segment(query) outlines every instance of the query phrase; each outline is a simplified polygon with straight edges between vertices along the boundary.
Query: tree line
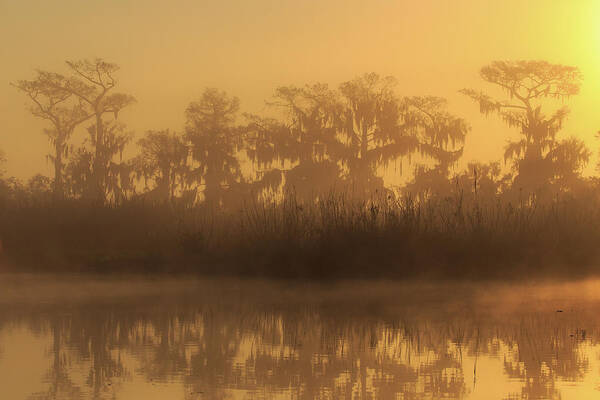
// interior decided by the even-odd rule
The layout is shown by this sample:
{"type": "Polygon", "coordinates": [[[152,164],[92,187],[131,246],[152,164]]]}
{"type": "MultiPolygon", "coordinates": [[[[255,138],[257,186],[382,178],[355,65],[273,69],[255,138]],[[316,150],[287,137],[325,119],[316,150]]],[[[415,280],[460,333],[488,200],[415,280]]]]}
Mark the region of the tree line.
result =
{"type": "MultiPolygon", "coordinates": [[[[322,83],[277,88],[268,104],[279,117],[274,118],[240,112],[240,99],[217,89],[208,88],[185,109],[185,127],[182,131],[149,130],[137,142],[139,154],[129,159],[123,159],[124,149],[132,144],[133,135],[118,117],[120,112],[136,102],[134,96],[119,91],[117,75],[120,66],[100,59],[66,62],[66,74],[38,70],[32,79],[16,81],[13,86],[28,97],[31,114],[48,122],[44,131],[52,148],[46,159],[53,165],[53,178],[36,176],[25,185],[11,178],[2,178],[5,192],[26,192],[35,197],[45,196],[50,201],[77,199],[103,204],[119,204],[129,199],[142,199],[154,202],[178,202],[189,205],[201,202],[212,206],[231,207],[248,198],[292,193],[302,201],[313,202],[329,190],[351,191],[354,195],[367,198],[375,193],[393,196],[395,192],[384,184],[383,176],[395,163],[414,159],[412,177],[401,191],[423,198],[448,195],[458,190],[488,196],[505,195],[550,196],[563,192],[575,192],[589,186],[590,180],[582,179],[581,172],[592,154],[582,140],[575,138],[559,139],[558,134],[570,111],[565,105],[552,109],[553,104],[578,94],[583,76],[576,67],[551,64],[545,61],[495,61],[480,70],[482,81],[502,90],[504,97],[494,98],[481,91],[466,88],[460,92],[473,99],[485,115],[495,114],[511,128],[519,130],[520,139],[506,144],[504,162],[510,162],[510,172],[503,174],[500,162],[472,163],[463,171],[456,171],[470,127],[466,120],[449,112],[446,99],[433,96],[398,96],[396,79],[369,73],[343,83],[334,89],[322,83]],[[73,135],[88,132],[83,144],[77,147],[72,144],[73,135]]],[[[0,152],[0,165],[6,157],[0,152]]]]}

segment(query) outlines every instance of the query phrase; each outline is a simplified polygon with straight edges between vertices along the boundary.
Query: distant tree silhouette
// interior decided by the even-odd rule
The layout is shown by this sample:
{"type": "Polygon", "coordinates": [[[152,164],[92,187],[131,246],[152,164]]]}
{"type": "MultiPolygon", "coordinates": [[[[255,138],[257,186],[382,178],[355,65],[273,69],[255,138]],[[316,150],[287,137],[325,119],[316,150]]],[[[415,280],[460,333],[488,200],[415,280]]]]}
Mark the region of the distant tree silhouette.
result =
{"type": "Polygon", "coordinates": [[[123,152],[125,147],[131,140],[132,134],[126,131],[124,124],[111,122],[104,125],[101,144],[97,140],[97,130],[95,124],[88,128],[89,137],[82,146],[74,151],[67,166],[67,177],[71,194],[76,197],[94,201],[98,200],[97,174],[100,169],[104,174],[100,179],[102,186],[101,198],[105,201],[110,200],[116,203],[123,201],[130,194],[134,191],[133,174],[133,165],[129,162],[123,160],[123,152]],[[98,156],[102,162],[97,160],[98,156]]]}
{"type": "Polygon", "coordinates": [[[488,199],[492,199],[498,194],[506,190],[511,178],[510,174],[502,175],[502,170],[499,162],[479,163],[481,162],[469,162],[466,169],[462,174],[459,174],[459,183],[461,187],[471,192],[479,198],[488,199]]]}
{"type": "Polygon", "coordinates": [[[338,186],[350,187],[357,195],[367,196],[378,190],[385,190],[384,185],[378,169],[387,167],[390,162],[417,152],[435,160],[438,165],[434,172],[440,181],[447,183],[448,168],[462,155],[462,146],[468,127],[465,121],[450,114],[445,110],[445,99],[433,97],[411,98],[400,101],[393,92],[395,81],[391,78],[382,78],[375,74],[368,74],[342,84],[339,92],[333,91],[323,84],[308,85],[301,88],[291,86],[278,88],[271,104],[285,110],[288,119],[284,122],[252,116],[248,127],[252,141],[248,155],[261,169],[270,168],[268,172],[263,171],[261,181],[268,181],[271,188],[278,187],[282,181],[281,174],[285,172],[285,188],[303,200],[314,200],[315,196],[338,186]]]}
{"type": "Polygon", "coordinates": [[[435,165],[431,167],[420,164],[415,169],[415,178],[407,189],[419,194],[448,193],[452,185],[449,180],[450,168],[461,158],[466,135],[470,128],[464,119],[452,115],[446,109],[447,102],[444,98],[428,96],[426,97],[409,97],[404,100],[405,114],[405,120],[407,125],[419,142],[419,152],[425,157],[434,161],[435,165]]]}
{"type": "Polygon", "coordinates": [[[40,174],[36,174],[24,183],[20,180],[14,177],[4,177],[0,176],[0,214],[10,208],[6,206],[17,207],[29,207],[27,208],[37,207],[41,208],[51,205],[54,199],[53,190],[53,180],[40,174]]]}
{"type": "Polygon", "coordinates": [[[339,162],[343,148],[337,136],[340,115],[342,111],[338,95],[324,84],[314,84],[300,88],[292,86],[280,87],[275,92],[274,100],[270,104],[285,110],[287,133],[278,126],[277,137],[270,136],[274,143],[274,156],[288,164],[285,175],[285,190],[296,194],[298,198],[307,201],[312,201],[320,194],[334,187],[341,173],[339,162]]]}
{"type": "Polygon", "coordinates": [[[288,126],[279,120],[272,118],[267,118],[255,115],[245,114],[247,124],[243,127],[244,133],[244,150],[245,154],[253,165],[254,176],[249,186],[250,193],[258,197],[265,195],[274,196],[281,188],[284,178],[285,170],[293,156],[293,139],[288,126]]]}
{"type": "Polygon", "coordinates": [[[152,190],[156,193],[158,198],[162,201],[172,200],[178,190],[183,190],[187,188],[190,174],[190,167],[188,163],[189,152],[189,148],[183,137],[168,130],[160,131],[148,131],[144,137],[137,142],[140,148],[140,154],[134,159],[134,163],[137,175],[143,179],[147,189],[150,181],[153,185],[152,190]]]}
{"type": "Polygon", "coordinates": [[[341,132],[344,138],[345,151],[343,157],[344,164],[347,171],[345,178],[354,188],[364,194],[383,189],[383,179],[377,175],[377,168],[385,166],[391,161],[410,154],[420,149],[417,138],[411,134],[402,118],[399,101],[394,92],[395,80],[390,77],[383,78],[374,73],[369,73],[340,85],[340,91],[343,97],[343,110],[341,124],[341,132]]]}
{"type": "Polygon", "coordinates": [[[108,152],[104,148],[105,122],[102,117],[108,113],[113,113],[115,120],[120,110],[133,102],[133,96],[112,92],[117,85],[114,74],[118,69],[117,65],[97,59],[96,60],[66,61],[72,75],[68,76],[52,72],[38,71],[36,79],[19,81],[13,85],[28,95],[33,104],[31,111],[33,115],[51,122],[52,127],[45,130],[54,148],[54,153],[48,157],[53,161],[55,171],[54,184],[55,198],[62,198],[64,194],[64,161],[69,151],[68,142],[76,127],[87,120],[95,117],[95,143],[97,143],[92,175],[95,198],[101,202],[105,201],[106,186],[110,184],[105,180],[107,176],[105,169],[108,161],[102,157],[108,152]]]}
{"type": "Polygon", "coordinates": [[[46,176],[40,174],[36,174],[27,181],[27,190],[29,194],[30,198],[31,205],[39,207],[49,204],[52,198],[52,179],[46,176]]]}
{"type": "Polygon", "coordinates": [[[48,137],[54,149],[53,154],[48,156],[54,166],[54,192],[55,198],[60,199],[64,197],[64,160],[68,155],[68,142],[76,127],[91,117],[91,115],[82,100],[76,97],[70,89],[71,81],[63,75],[39,70],[36,77],[32,80],[21,80],[13,84],[18,89],[26,94],[33,104],[30,110],[33,115],[51,123],[51,128],[43,130],[48,137]]]}
{"type": "Polygon", "coordinates": [[[230,201],[234,200],[236,190],[241,186],[243,179],[237,153],[242,147],[242,133],[234,125],[239,107],[239,99],[235,97],[230,97],[226,93],[212,88],[205,90],[200,99],[191,103],[186,110],[186,136],[191,144],[191,155],[197,165],[193,172],[197,179],[204,187],[203,191],[206,203],[215,206],[221,206],[230,201]]]}
{"type": "MultiPolygon", "coordinates": [[[[247,122],[237,126],[239,100],[217,89],[206,89],[198,100],[187,106],[185,134],[181,136],[165,131],[150,131],[138,143],[141,153],[131,161],[122,161],[122,151],[132,138],[117,120],[118,113],[136,100],[131,95],[117,92],[117,65],[100,59],[67,62],[69,74],[38,71],[35,79],[12,84],[29,97],[34,115],[51,123],[45,131],[53,146],[54,177],[52,181],[54,198],[63,198],[66,194],[100,203],[119,202],[136,192],[136,183],[143,179],[149,197],[159,201],[174,200],[183,195],[194,203],[197,190],[202,190],[206,204],[231,207],[250,195],[291,193],[302,201],[313,202],[330,190],[351,190],[356,195],[367,198],[377,191],[387,191],[382,176],[390,163],[417,154],[434,165],[421,163],[416,166],[414,179],[406,187],[407,191],[422,194],[449,194],[462,183],[471,185],[474,193],[488,180],[490,193],[505,190],[508,180],[491,164],[470,165],[464,173],[452,173],[451,169],[461,157],[469,127],[465,120],[448,112],[445,98],[431,96],[399,98],[395,91],[396,80],[370,72],[343,83],[335,91],[324,84],[278,87],[269,105],[284,113],[284,117],[273,118],[244,114],[247,122]],[[88,120],[93,120],[83,147],[75,149],[68,142],[76,128],[88,120]],[[242,173],[244,162],[253,166],[242,173]]],[[[477,101],[483,114],[496,114],[511,127],[518,127],[522,138],[507,144],[504,157],[512,162],[512,188],[533,193],[543,190],[573,191],[585,186],[580,174],[591,154],[582,141],[575,138],[560,140],[556,138],[569,111],[564,105],[547,114],[541,111],[578,93],[581,75],[577,68],[540,61],[496,61],[481,69],[481,78],[506,92],[506,98],[494,99],[486,94],[466,89],[460,91],[477,101]]]]}
{"type": "Polygon", "coordinates": [[[496,61],[482,68],[480,73],[483,80],[499,87],[508,95],[508,100],[497,100],[485,94],[468,89],[460,91],[479,103],[480,111],[485,115],[496,113],[511,127],[518,127],[523,138],[518,141],[509,142],[505,151],[505,160],[513,160],[513,167],[516,173],[514,184],[515,188],[537,191],[553,183],[564,183],[564,179],[572,179],[580,167],[586,163],[589,158],[589,152],[581,142],[573,139],[561,142],[557,140],[556,136],[569,112],[566,106],[560,107],[549,115],[542,113],[542,101],[548,99],[563,100],[578,93],[582,77],[579,70],[575,67],[552,64],[545,61],[496,61]],[[564,169],[571,168],[570,172],[564,169]]]}
{"type": "Polygon", "coordinates": [[[99,58],[94,60],[67,61],[68,66],[74,75],[69,80],[66,88],[70,94],[77,96],[88,115],[94,117],[95,121],[91,134],[95,152],[92,164],[92,172],[91,181],[94,199],[101,203],[105,203],[107,190],[114,192],[113,182],[109,182],[110,176],[107,170],[110,161],[108,157],[112,151],[106,147],[113,145],[110,138],[106,139],[108,122],[104,117],[112,113],[115,121],[121,110],[135,101],[133,97],[127,94],[113,92],[117,85],[115,74],[120,68],[117,64],[107,62],[99,58]]]}
{"type": "Polygon", "coordinates": [[[560,189],[574,190],[577,186],[581,184],[581,171],[589,161],[591,156],[591,152],[582,140],[574,137],[570,137],[559,142],[548,152],[547,157],[552,161],[553,171],[553,181],[560,189]]]}

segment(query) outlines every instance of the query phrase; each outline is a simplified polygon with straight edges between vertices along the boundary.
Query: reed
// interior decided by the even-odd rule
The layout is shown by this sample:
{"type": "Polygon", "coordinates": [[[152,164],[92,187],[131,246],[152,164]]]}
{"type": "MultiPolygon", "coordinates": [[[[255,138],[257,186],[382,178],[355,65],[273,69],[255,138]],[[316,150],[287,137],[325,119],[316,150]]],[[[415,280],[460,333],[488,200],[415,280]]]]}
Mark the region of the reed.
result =
{"type": "Polygon", "coordinates": [[[46,271],[142,272],[195,272],[203,274],[245,275],[296,278],[504,278],[553,276],[578,277],[595,274],[600,256],[600,209],[596,201],[562,196],[546,202],[516,202],[494,197],[484,199],[460,194],[450,197],[415,198],[411,196],[374,195],[371,199],[358,199],[347,194],[330,192],[314,203],[301,203],[293,194],[277,199],[249,200],[236,210],[215,210],[201,205],[189,208],[165,204],[151,204],[132,201],[113,207],[99,207],[75,201],[56,204],[11,206],[0,213],[0,235],[4,249],[2,265],[7,269],[46,271]]]}

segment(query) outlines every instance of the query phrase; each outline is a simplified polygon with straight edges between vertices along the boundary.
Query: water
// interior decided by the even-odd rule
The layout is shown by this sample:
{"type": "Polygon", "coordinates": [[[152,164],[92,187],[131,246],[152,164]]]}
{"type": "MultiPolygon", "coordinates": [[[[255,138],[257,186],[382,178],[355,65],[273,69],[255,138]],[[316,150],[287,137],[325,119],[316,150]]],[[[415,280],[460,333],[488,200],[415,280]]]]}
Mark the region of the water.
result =
{"type": "Polygon", "coordinates": [[[0,399],[449,399],[600,399],[600,283],[592,281],[564,284],[415,284],[367,282],[316,284],[257,281],[175,279],[97,279],[66,277],[0,276],[0,399]]]}

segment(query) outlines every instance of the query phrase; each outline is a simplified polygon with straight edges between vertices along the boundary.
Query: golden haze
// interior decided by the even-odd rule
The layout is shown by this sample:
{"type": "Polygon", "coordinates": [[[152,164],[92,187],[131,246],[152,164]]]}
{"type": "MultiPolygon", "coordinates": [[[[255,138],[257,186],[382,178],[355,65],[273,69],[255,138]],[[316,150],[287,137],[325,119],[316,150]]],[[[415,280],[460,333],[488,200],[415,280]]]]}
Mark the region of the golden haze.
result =
{"type": "MultiPolygon", "coordinates": [[[[138,103],[124,112],[123,118],[139,137],[147,129],[181,129],[184,122],[183,109],[208,86],[218,87],[240,97],[243,111],[267,113],[264,103],[280,85],[326,82],[333,86],[363,73],[372,71],[398,78],[400,95],[437,95],[449,98],[451,111],[466,118],[473,128],[466,141],[463,163],[473,160],[500,160],[508,134],[517,136],[494,117],[480,116],[476,104],[456,92],[463,87],[489,89],[478,77],[479,68],[495,59],[543,59],[551,62],[578,66],[585,77],[580,95],[568,101],[573,112],[561,134],[579,136],[595,153],[598,143],[594,133],[600,128],[600,116],[597,111],[600,88],[600,2],[592,0],[554,1],[543,0],[487,2],[477,0],[435,1],[363,0],[293,1],[260,0],[248,1],[176,1],[167,3],[155,0],[65,1],[0,0],[0,57],[2,61],[0,89],[0,119],[3,123],[0,145],[8,155],[8,174],[24,179],[38,172],[51,175],[51,168],[43,156],[49,152],[47,138],[41,133],[44,123],[28,114],[25,97],[8,82],[32,78],[35,68],[57,71],[64,70],[64,60],[101,57],[120,64],[120,88],[136,96],[138,103]]],[[[596,161],[595,154],[585,173],[593,173],[596,161]]],[[[83,130],[75,138],[84,138],[83,130]]]]}

